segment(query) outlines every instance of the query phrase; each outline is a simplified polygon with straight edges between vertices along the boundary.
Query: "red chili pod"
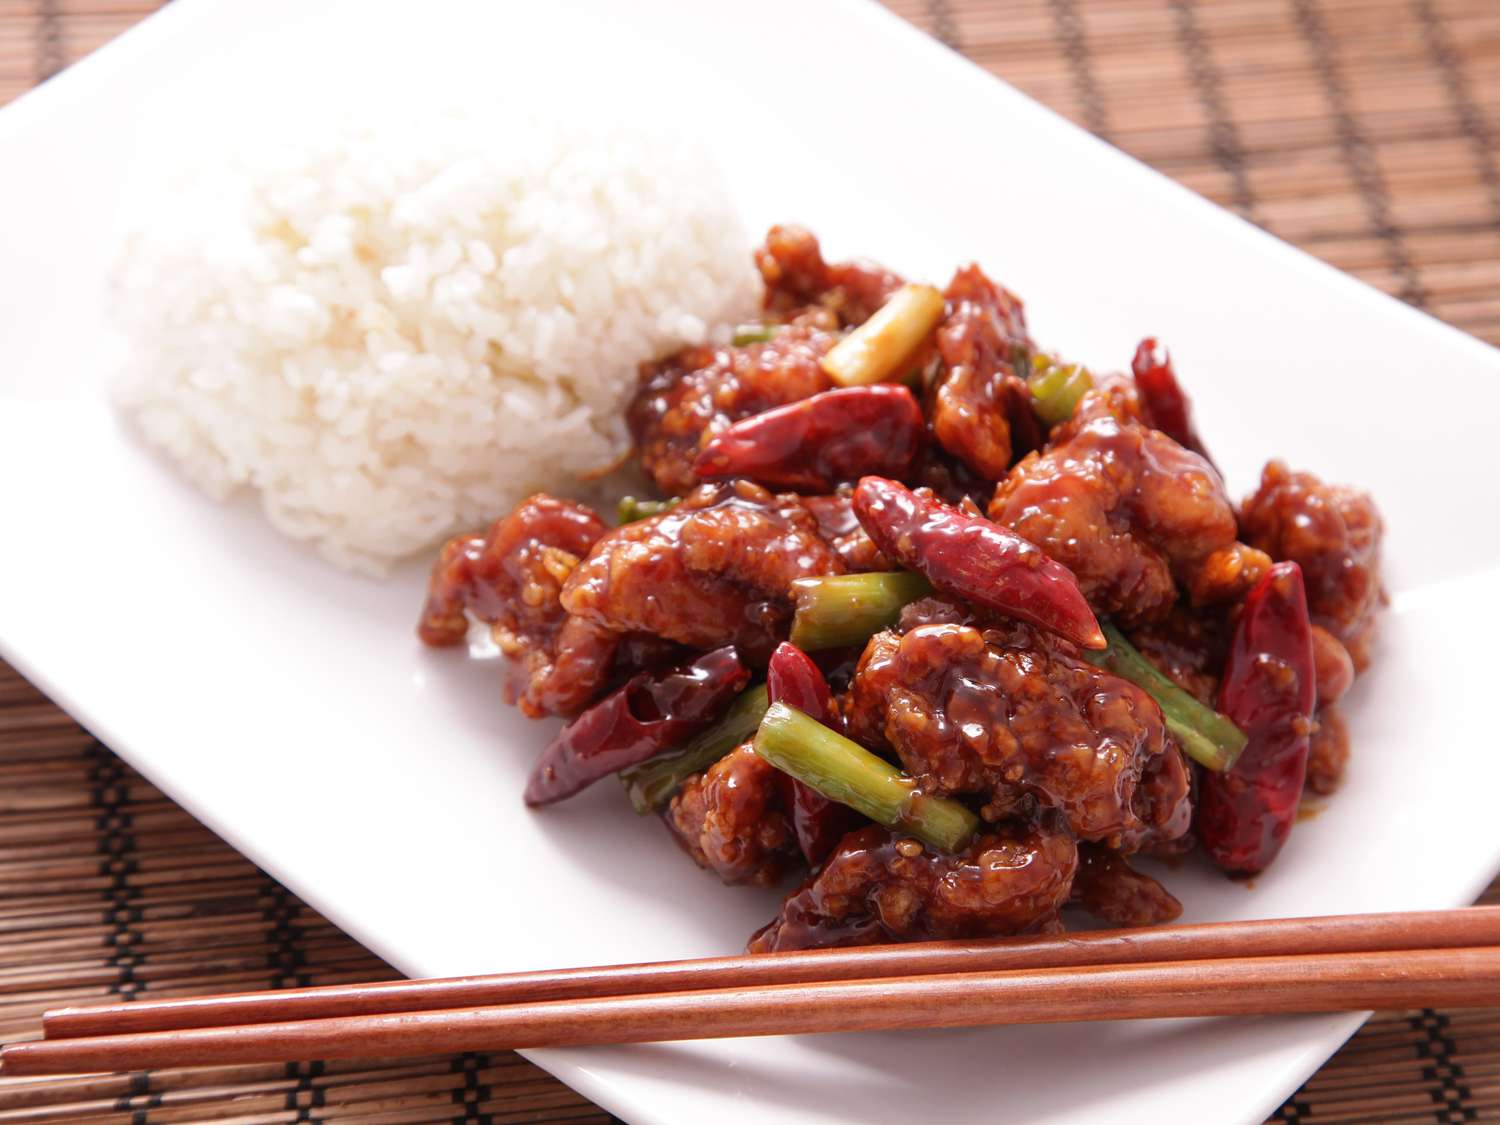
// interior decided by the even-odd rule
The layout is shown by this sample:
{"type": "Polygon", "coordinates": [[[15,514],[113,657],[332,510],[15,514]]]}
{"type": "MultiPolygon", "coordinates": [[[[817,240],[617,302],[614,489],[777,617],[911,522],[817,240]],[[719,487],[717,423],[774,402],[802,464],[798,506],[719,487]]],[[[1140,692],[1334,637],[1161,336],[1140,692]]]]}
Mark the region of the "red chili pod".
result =
{"type": "MultiPolygon", "coordinates": [[[[782,702],[825,724],[830,724],[834,717],[831,691],[821,671],[808,655],[795,645],[785,641],[772,653],[767,674],[768,703],[782,702]]],[[[830,800],[802,782],[788,776],[786,780],[793,824],[801,850],[809,863],[815,865],[827,857],[853,823],[853,813],[847,806],[830,800]]]]}
{"type": "Polygon", "coordinates": [[[1148,337],[1139,344],[1132,363],[1132,374],[1149,423],[1184,447],[1199,454],[1212,465],[1212,460],[1193,424],[1190,401],[1181,387],[1168,353],[1157,359],[1157,340],[1148,337]]]}
{"type": "Polygon", "coordinates": [[[725,646],[662,674],[641,673],[564,727],[539,757],[523,796],[529,806],[543,805],[569,797],[603,777],[640,762],[674,746],[708,726],[743,688],[751,675],[732,646],[725,646]]]}
{"type": "Polygon", "coordinates": [[[1108,644],[1072,572],[1015,532],[980,516],[966,514],[934,498],[918,495],[895,481],[872,476],[860,480],[852,501],[857,516],[883,555],[925,576],[937,590],[1048,629],[1086,648],[1104,650],[1108,644]]]}
{"type": "Polygon", "coordinates": [[[1316,703],[1316,666],[1302,574],[1295,561],[1276,563],[1247,596],[1232,638],[1219,693],[1219,709],[1247,734],[1249,740],[1234,767],[1225,773],[1203,772],[1197,819],[1198,836],[1207,852],[1221,868],[1235,875],[1252,875],[1265,869],[1277,855],[1291,831],[1300,802],[1316,703]]]}
{"type": "Polygon", "coordinates": [[[831,689],[817,664],[801,649],[789,642],[783,642],[777,646],[770,659],[767,672],[768,703],[782,702],[827,725],[833,714],[831,689]]]}
{"type": "Polygon", "coordinates": [[[809,492],[829,492],[838,484],[872,473],[902,476],[909,471],[924,441],[925,425],[919,405],[909,389],[902,385],[879,384],[830,390],[742,419],[714,436],[698,454],[692,470],[701,478],[742,477],[765,485],[809,492]]]}

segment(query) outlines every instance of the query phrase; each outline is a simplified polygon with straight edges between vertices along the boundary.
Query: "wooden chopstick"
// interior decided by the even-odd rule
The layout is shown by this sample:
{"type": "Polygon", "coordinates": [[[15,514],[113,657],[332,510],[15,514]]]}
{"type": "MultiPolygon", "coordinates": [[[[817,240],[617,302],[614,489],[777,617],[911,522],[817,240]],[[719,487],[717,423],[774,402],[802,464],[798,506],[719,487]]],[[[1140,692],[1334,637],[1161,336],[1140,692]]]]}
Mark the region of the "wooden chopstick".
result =
{"type": "Polygon", "coordinates": [[[742,956],[454,978],[321,987],[59,1009],[44,1014],[43,1033],[49,1039],[453,1009],[638,994],[876,978],[1226,958],[1466,947],[1500,944],[1500,907],[1475,907],[1458,910],[1354,915],[1190,925],[1045,936],[825,950],[774,955],[742,956]]]}
{"type": "Polygon", "coordinates": [[[1438,1006],[1476,1007],[1500,1004],[1500,947],[1387,951],[1109,965],[788,984],[517,1004],[469,1009],[374,1015],[16,1043],[0,1049],[0,1072],[25,1075],[447,1053],[459,1051],[633,1043],[679,1039],[1148,1018],[1256,1015],[1438,1006]]]}

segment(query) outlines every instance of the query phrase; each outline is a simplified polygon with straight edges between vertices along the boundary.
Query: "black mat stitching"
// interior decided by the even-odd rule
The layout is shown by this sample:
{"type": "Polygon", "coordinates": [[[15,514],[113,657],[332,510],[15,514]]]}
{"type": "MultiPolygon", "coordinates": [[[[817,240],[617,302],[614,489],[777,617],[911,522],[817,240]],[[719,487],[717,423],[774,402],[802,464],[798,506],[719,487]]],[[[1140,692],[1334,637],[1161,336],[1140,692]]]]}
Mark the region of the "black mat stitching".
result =
{"type": "Polygon", "coordinates": [[[1061,44],[1081,107],[1083,121],[1086,127],[1097,136],[1107,139],[1109,131],[1108,119],[1103,100],[1094,72],[1093,63],[1076,0],[1047,0],[1054,26],[1054,35],[1061,44]]]}
{"type": "Polygon", "coordinates": [[[1375,158],[1374,150],[1354,116],[1337,54],[1337,47],[1325,24],[1318,0],[1291,0],[1296,24],[1312,56],[1325,97],[1334,118],[1336,134],[1346,167],[1366,209],[1372,230],[1383,244],[1388,264],[1397,275],[1400,283],[1398,294],[1403,300],[1420,308],[1428,307],[1428,298],[1415,265],[1406,249],[1403,237],[1391,217],[1388,189],[1375,158]]]}
{"type": "Polygon", "coordinates": [[[1413,9],[1417,16],[1423,40],[1463,134],[1469,141],[1474,162],[1496,221],[1500,223],[1500,168],[1494,156],[1495,140],[1475,98],[1463,56],[1454,46],[1445,24],[1430,0],[1413,0],[1413,9]]]}
{"type": "Polygon", "coordinates": [[[55,75],[67,65],[63,22],[61,14],[59,0],[38,0],[36,10],[38,23],[36,37],[36,83],[40,84],[55,75]]]}
{"type": "Polygon", "coordinates": [[[1261,226],[1266,226],[1257,213],[1257,205],[1249,179],[1245,151],[1224,97],[1222,74],[1213,56],[1212,48],[1198,21],[1195,0],[1168,0],[1173,11],[1177,37],[1187,61],[1189,74],[1196,96],[1208,119],[1210,147],[1214,159],[1230,178],[1231,190],[1230,203],[1241,216],[1261,226]]]}
{"type": "Polygon", "coordinates": [[[928,20],[932,35],[951,49],[962,52],[962,48],[959,28],[948,0],[927,0],[928,20]]]}

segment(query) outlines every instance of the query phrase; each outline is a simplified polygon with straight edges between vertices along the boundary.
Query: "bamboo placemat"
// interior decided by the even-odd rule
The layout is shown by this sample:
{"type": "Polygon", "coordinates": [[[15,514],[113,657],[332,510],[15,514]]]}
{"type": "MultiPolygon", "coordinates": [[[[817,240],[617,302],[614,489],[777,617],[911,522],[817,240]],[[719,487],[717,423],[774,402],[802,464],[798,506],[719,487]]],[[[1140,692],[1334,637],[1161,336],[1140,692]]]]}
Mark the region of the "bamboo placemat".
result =
{"type": "MultiPolygon", "coordinates": [[[[1500,108],[1500,1],[1483,0],[889,0],[894,11],[1125,150],[1282,237],[1482,338],[1500,344],[1500,157],[1494,145],[1500,108]]],[[[179,809],[6,666],[0,663],[0,1041],[33,1036],[41,1009],[66,1002],[378,979],[393,972],[179,809]]],[[[516,1055],[164,1071],[74,1080],[0,1080],[0,1122],[118,1121],[138,1125],[210,1120],[247,1125],[287,1122],[603,1122],[608,1116],[516,1055]]],[[[1456,1122],[1500,1119],[1500,1013],[1420,1011],[1377,1016],[1275,1115],[1283,1122],[1456,1122]]],[[[160,5],[152,0],[0,0],[0,102],[7,101],[119,33],[160,5]]],[[[1500,882],[1485,899],[1500,902],[1500,882]]]]}

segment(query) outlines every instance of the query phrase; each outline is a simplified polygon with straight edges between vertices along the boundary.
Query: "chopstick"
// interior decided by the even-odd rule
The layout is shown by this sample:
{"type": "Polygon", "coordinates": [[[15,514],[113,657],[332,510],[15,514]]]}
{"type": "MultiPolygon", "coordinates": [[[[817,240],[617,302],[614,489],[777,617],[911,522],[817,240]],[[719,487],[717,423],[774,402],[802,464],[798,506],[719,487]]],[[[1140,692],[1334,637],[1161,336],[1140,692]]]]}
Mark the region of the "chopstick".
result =
{"type": "Polygon", "coordinates": [[[638,994],[876,978],[1190,960],[1483,946],[1500,943],[1500,907],[1474,907],[1456,910],[1245,921],[967,941],[951,941],[688,960],[464,977],[319,987],[57,1009],[43,1015],[43,1034],[50,1039],[453,1009],[638,994]]]}
{"type": "Polygon", "coordinates": [[[0,1049],[0,1067],[7,1076],[408,1055],[557,1046],[581,1046],[746,1036],[1176,1017],[1237,1016],[1436,1006],[1471,1007],[1500,1004],[1500,947],[1320,954],[987,972],[757,986],[205,1028],[16,1043],[0,1049]]]}
{"type": "Polygon", "coordinates": [[[965,942],[946,942],[305,989],[53,1011],[44,1018],[45,1041],[11,1044],[0,1051],[0,1068],[12,1075],[513,1048],[878,1029],[1349,1010],[1384,1007],[1487,1006],[1500,1003],[1500,907],[1227,923],[965,942]]]}

